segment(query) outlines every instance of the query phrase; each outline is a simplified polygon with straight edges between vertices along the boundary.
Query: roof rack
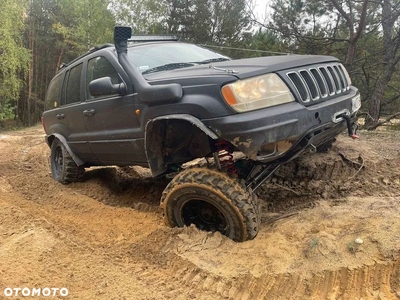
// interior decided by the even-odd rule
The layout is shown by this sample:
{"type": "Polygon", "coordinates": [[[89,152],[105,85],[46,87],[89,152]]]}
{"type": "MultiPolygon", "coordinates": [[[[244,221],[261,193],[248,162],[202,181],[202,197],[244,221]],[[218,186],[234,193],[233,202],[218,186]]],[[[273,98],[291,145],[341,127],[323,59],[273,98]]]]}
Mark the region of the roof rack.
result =
{"type": "Polygon", "coordinates": [[[130,39],[128,39],[128,42],[138,43],[143,42],[150,42],[169,41],[179,41],[179,38],[175,35],[132,35],[130,39]]]}

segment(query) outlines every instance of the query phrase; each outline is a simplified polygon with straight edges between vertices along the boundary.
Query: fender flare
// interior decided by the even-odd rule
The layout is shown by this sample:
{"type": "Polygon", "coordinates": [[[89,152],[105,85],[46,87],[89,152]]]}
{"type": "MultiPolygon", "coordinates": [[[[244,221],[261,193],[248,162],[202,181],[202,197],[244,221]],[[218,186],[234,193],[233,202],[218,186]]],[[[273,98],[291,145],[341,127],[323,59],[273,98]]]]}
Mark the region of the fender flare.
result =
{"type": "Polygon", "coordinates": [[[69,146],[65,137],[60,134],[56,133],[54,133],[46,137],[46,142],[50,148],[55,138],[56,138],[61,142],[68,152],[74,161],[78,166],[84,165],[84,162],[77,156],[76,155],[69,146]]]}
{"type": "MultiPolygon", "coordinates": [[[[150,123],[161,120],[167,120],[178,119],[187,121],[191,123],[197,127],[201,130],[211,138],[214,139],[218,139],[219,137],[218,135],[206,126],[197,118],[191,115],[187,114],[174,114],[170,115],[167,115],[158,117],[154,119],[149,120],[146,124],[146,132],[147,134],[147,130],[150,123]]],[[[145,134],[145,137],[147,140],[146,136],[145,134]]]]}
{"type": "Polygon", "coordinates": [[[197,118],[191,115],[187,114],[172,114],[158,117],[150,120],[146,123],[145,130],[145,150],[148,163],[153,176],[159,175],[165,172],[167,168],[162,159],[161,147],[156,148],[153,144],[152,148],[151,143],[152,136],[149,135],[149,132],[152,132],[152,127],[157,121],[170,120],[181,120],[186,121],[194,125],[212,139],[216,140],[220,137],[213,131],[205,125],[197,118]]]}

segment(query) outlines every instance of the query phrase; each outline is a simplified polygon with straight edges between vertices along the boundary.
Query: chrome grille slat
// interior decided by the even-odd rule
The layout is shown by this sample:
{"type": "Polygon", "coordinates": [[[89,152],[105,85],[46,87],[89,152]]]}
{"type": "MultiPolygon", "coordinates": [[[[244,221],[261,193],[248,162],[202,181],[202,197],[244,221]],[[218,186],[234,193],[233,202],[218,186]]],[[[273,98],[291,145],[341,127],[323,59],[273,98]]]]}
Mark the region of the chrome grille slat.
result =
{"type": "Polygon", "coordinates": [[[311,68],[310,71],[316,80],[319,91],[322,98],[324,98],[328,96],[328,90],[327,85],[320,72],[315,68],[311,68]]]}
{"type": "Polygon", "coordinates": [[[293,72],[287,74],[290,79],[294,85],[295,85],[300,96],[302,101],[305,102],[309,102],[310,100],[310,98],[308,90],[306,87],[306,84],[299,74],[297,72],[293,72]]]}
{"type": "Polygon", "coordinates": [[[342,65],[338,65],[338,70],[342,79],[344,80],[344,88],[345,86],[344,90],[348,90],[349,88],[349,84],[345,75],[344,70],[343,72],[343,67],[342,65]]]}
{"type": "Polygon", "coordinates": [[[339,82],[339,84],[342,90],[342,92],[346,91],[346,88],[344,79],[343,79],[339,70],[337,66],[333,66],[333,68],[338,76],[339,82]]]}
{"type": "Polygon", "coordinates": [[[341,89],[339,84],[339,80],[336,73],[332,67],[333,66],[328,66],[327,69],[333,79],[333,81],[335,85],[335,91],[337,94],[341,93],[341,89]]]}
{"type": "Polygon", "coordinates": [[[301,69],[288,72],[286,75],[294,87],[300,99],[303,103],[307,103],[334,96],[350,90],[349,83],[345,75],[342,64],[338,63],[333,64],[326,64],[312,66],[307,69],[301,69]]]}
{"type": "Polygon", "coordinates": [[[334,95],[335,93],[335,87],[333,82],[333,78],[332,77],[325,67],[320,67],[319,69],[323,75],[328,85],[329,89],[329,95],[334,95]]]}
{"type": "Polygon", "coordinates": [[[311,74],[306,70],[302,70],[299,72],[305,82],[312,100],[317,100],[320,98],[316,83],[311,74]]]}

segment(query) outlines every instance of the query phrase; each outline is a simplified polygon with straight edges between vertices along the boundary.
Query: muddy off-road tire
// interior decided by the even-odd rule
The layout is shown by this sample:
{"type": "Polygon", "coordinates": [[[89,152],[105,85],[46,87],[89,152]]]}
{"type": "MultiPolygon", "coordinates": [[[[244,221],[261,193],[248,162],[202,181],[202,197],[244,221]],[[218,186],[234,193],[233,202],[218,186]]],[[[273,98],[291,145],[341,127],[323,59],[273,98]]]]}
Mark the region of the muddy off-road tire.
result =
{"type": "Polygon", "coordinates": [[[53,179],[63,184],[67,184],[73,182],[82,181],[84,174],[84,168],[79,166],[75,163],[63,144],[56,138],[51,145],[50,164],[52,176],[53,179]]]}
{"type": "Polygon", "coordinates": [[[244,241],[252,239],[258,234],[260,220],[257,196],[243,186],[235,179],[223,173],[205,168],[192,168],[184,171],[177,175],[168,185],[163,192],[161,200],[161,207],[164,211],[164,217],[166,224],[172,227],[181,227],[193,224],[200,229],[213,232],[218,231],[235,241],[244,241]]]}

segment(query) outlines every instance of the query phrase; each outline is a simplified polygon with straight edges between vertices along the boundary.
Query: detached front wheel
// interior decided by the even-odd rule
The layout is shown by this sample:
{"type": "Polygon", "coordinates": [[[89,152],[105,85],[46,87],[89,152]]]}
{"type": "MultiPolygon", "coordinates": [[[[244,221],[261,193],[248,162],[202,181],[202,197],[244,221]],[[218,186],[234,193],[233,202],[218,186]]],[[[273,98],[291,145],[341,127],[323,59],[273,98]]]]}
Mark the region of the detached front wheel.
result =
{"type": "Polygon", "coordinates": [[[223,173],[205,168],[192,168],[184,171],[176,176],[169,184],[164,191],[161,200],[161,206],[164,211],[165,222],[172,227],[181,227],[193,224],[199,229],[213,232],[218,231],[236,241],[243,241],[252,239],[257,235],[259,228],[259,213],[257,197],[243,186],[235,179],[223,173]]]}
{"type": "Polygon", "coordinates": [[[53,179],[63,184],[67,184],[73,182],[82,181],[84,174],[84,168],[77,165],[72,158],[60,140],[55,139],[51,145],[50,164],[52,176],[53,179]]]}

